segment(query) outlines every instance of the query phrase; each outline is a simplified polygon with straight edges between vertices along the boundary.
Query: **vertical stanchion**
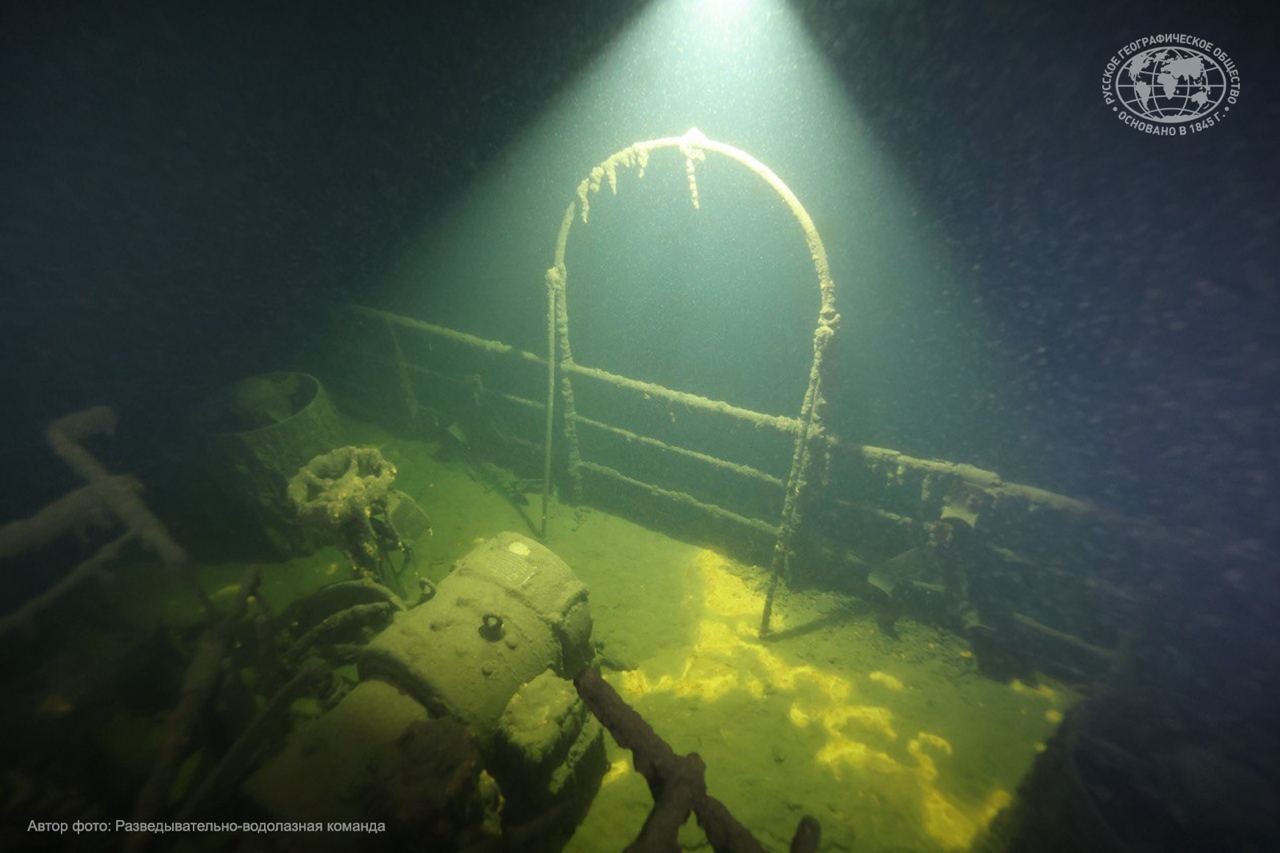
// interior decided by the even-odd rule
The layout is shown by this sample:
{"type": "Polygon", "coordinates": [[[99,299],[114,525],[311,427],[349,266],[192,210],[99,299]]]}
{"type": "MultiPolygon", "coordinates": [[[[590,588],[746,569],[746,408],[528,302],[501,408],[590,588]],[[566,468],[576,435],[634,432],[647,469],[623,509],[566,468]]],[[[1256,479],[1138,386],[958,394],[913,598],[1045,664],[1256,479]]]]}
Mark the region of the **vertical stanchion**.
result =
{"type": "Polygon", "coordinates": [[[385,324],[393,346],[401,389],[409,416],[411,426],[416,430],[419,425],[419,408],[411,378],[407,369],[405,360],[399,337],[394,324],[388,318],[385,324]]]}
{"type": "Polygon", "coordinates": [[[547,394],[545,410],[544,459],[544,471],[541,512],[540,537],[545,540],[548,533],[549,504],[552,481],[552,461],[555,385],[555,370],[557,357],[556,344],[558,286],[557,282],[563,280],[554,267],[546,273],[546,283],[548,298],[547,336],[548,340],[547,374],[547,394]]]}

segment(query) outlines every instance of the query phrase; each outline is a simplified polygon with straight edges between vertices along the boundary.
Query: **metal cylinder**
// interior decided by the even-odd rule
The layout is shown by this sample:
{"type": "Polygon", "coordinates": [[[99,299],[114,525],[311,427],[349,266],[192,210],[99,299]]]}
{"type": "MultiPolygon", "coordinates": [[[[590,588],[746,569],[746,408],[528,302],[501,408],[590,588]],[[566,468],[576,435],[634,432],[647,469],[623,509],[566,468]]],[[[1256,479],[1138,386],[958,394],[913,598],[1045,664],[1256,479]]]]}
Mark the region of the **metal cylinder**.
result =
{"type": "Polygon", "coordinates": [[[206,447],[210,476],[226,495],[254,518],[271,547],[283,556],[308,553],[320,544],[298,519],[286,493],[288,480],[311,459],[343,443],[337,416],[319,380],[305,373],[277,372],[245,378],[214,393],[194,410],[191,418],[206,447]]]}
{"type": "Polygon", "coordinates": [[[492,735],[509,700],[521,686],[549,668],[562,677],[571,677],[589,662],[593,653],[586,588],[559,557],[529,537],[507,531],[478,546],[461,559],[430,601],[402,615],[368,645],[358,662],[361,679],[379,678],[393,683],[437,715],[448,714],[467,724],[482,738],[492,735]]]}

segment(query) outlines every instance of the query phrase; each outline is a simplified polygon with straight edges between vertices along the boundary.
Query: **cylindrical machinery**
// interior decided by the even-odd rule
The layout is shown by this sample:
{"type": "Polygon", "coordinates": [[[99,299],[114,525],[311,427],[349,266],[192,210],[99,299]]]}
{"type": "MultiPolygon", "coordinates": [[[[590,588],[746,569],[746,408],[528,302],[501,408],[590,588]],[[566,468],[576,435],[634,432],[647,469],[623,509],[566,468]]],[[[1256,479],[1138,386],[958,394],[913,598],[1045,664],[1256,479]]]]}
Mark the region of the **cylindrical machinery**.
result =
{"type": "MultiPolygon", "coordinates": [[[[589,802],[607,766],[602,729],[578,697],[571,680],[593,657],[587,590],[564,561],[535,540],[509,531],[482,543],[461,559],[430,600],[400,614],[358,655],[359,682],[333,710],[292,734],[285,747],[246,782],[246,792],[270,813],[282,819],[360,819],[376,813],[396,820],[392,802],[428,802],[438,787],[456,788],[456,770],[404,761],[405,751],[427,724],[454,720],[483,758],[486,773],[497,780],[506,802],[501,814],[504,827],[538,823],[537,838],[545,844],[571,830],[589,802]]],[[[430,740],[443,736],[434,728],[430,740]]]]}
{"type": "Polygon", "coordinates": [[[358,661],[362,679],[376,677],[395,685],[439,716],[449,715],[467,723],[481,740],[493,734],[509,700],[520,687],[550,667],[560,677],[571,678],[592,659],[591,627],[586,588],[560,558],[536,541],[515,533],[501,533],[462,558],[431,600],[405,614],[371,642],[358,661]]]}
{"type": "Polygon", "coordinates": [[[191,417],[207,448],[211,476],[230,499],[235,501],[255,519],[271,546],[284,557],[310,552],[319,544],[315,533],[299,522],[296,511],[286,494],[288,482],[308,460],[343,443],[337,416],[319,380],[305,373],[278,372],[246,378],[214,393],[194,410],[191,417]]]}

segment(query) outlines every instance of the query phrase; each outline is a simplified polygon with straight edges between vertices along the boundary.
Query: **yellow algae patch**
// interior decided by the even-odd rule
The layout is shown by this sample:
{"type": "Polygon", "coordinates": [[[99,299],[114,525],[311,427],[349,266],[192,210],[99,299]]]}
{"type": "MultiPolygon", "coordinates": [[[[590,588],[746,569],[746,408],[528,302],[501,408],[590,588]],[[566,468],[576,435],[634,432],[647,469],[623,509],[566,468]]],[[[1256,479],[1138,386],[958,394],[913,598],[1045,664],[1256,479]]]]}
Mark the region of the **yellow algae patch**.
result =
{"type": "Polygon", "coordinates": [[[1010,688],[1016,693],[1023,695],[1030,695],[1037,696],[1052,702],[1057,701],[1057,695],[1055,690],[1047,685],[1041,684],[1035,687],[1031,687],[1025,684],[1019,679],[1014,679],[1010,684],[1010,688]]]}
{"type": "Polygon", "coordinates": [[[601,785],[607,785],[625,776],[631,769],[631,761],[627,758],[621,758],[612,762],[608,770],[601,781],[601,785]]]}
{"type": "Polygon", "coordinates": [[[709,549],[700,549],[694,559],[704,585],[704,603],[708,611],[721,616],[736,618],[747,618],[753,621],[758,620],[763,607],[764,596],[752,589],[744,580],[732,573],[730,560],[709,549]]]}
{"type": "Polygon", "coordinates": [[[845,702],[853,689],[848,679],[816,668],[807,664],[793,666],[786,663],[781,656],[757,643],[738,639],[737,645],[754,653],[768,683],[773,689],[789,691],[796,690],[802,680],[810,681],[832,702],[845,702]]]}
{"type": "Polygon", "coordinates": [[[880,733],[890,740],[896,740],[898,736],[892,725],[893,714],[889,709],[881,707],[848,705],[830,708],[820,714],[824,728],[834,737],[838,738],[847,722],[851,720],[867,728],[880,733]]]}
{"type": "Polygon", "coordinates": [[[1010,793],[1002,789],[998,789],[989,794],[984,803],[979,814],[981,828],[985,828],[998,813],[1012,802],[1012,797],[1010,793]]]}
{"type": "Polygon", "coordinates": [[[620,673],[622,684],[621,683],[622,692],[638,697],[649,692],[649,676],[644,674],[644,670],[628,670],[620,673]]]}
{"type": "Polygon", "coordinates": [[[698,623],[697,636],[693,652],[698,655],[704,655],[713,653],[728,656],[734,654],[743,643],[730,626],[724,623],[704,619],[698,623]]]}
{"type": "Polygon", "coordinates": [[[837,675],[814,671],[813,678],[821,691],[832,703],[842,703],[848,699],[852,690],[852,686],[848,680],[837,675]]]}
{"type": "Polygon", "coordinates": [[[1057,709],[1050,709],[1045,711],[1044,716],[1047,722],[1055,725],[1062,722],[1063,718],[1063,714],[1057,709]]]}
{"type": "Polygon", "coordinates": [[[670,693],[683,698],[700,698],[713,702],[738,686],[739,676],[728,663],[703,662],[704,671],[695,671],[696,660],[690,659],[684,672],[676,678],[667,673],[653,680],[640,669],[621,673],[621,692],[634,699],[657,693],[670,693]]]}
{"type": "Polygon", "coordinates": [[[921,802],[926,832],[945,849],[967,849],[975,836],[1012,800],[1010,794],[1002,789],[993,790],[977,809],[966,809],[941,792],[936,784],[939,772],[933,759],[925,749],[930,746],[946,756],[952,753],[951,744],[940,736],[920,731],[908,746],[908,751],[917,761],[915,775],[923,793],[921,802]]]}
{"type": "Polygon", "coordinates": [[[651,693],[667,691],[673,689],[674,681],[670,675],[664,675],[655,681],[651,681],[645,673],[639,669],[621,672],[621,686],[623,691],[633,697],[638,698],[651,693]]]}
{"type": "Polygon", "coordinates": [[[869,674],[868,678],[872,681],[880,684],[891,690],[897,691],[901,691],[905,689],[903,683],[896,677],[880,671],[874,671],[869,674]]]}
{"type": "MultiPolygon", "coordinates": [[[[937,734],[920,732],[907,743],[905,757],[876,747],[898,742],[894,712],[886,706],[856,704],[858,681],[807,663],[791,663],[780,648],[763,645],[754,636],[764,597],[734,573],[731,561],[713,551],[704,549],[696,552],[693,567],[701,582],[700,611],[693,642],[679,662],[662,675],[635,670],[618,674],[620,689],[629,700],[658,692],[715,702],[734,691],[761,701],[774,693],[788,697],[787,720],[798,729],[808,729],[820,742],[813,760],[839,781],[851,773],[874,773],[899,780],[897,796],[919,802],[922,827],[937,844],[948,851],[966,848],[1010,798],[1004,790],[992,790],[981,803],[956,800],[946,794],[939,765],[954,751],[949,741],[937,734]]],[[[875,670],[864,677],[892,693],[906,692],[906,686],[898,676],[875,670]]],[[[1057,695],[1049,686],[1031,687],[1016,681],[1010,687],[1016,692],[1056,703],[1057,695]]],[[[606,777],[606,783],[626,773],[626,761],[614,763],[606,777]]]]}
{"type": "Polygon", "coordinates": [[[993,791],[978,809],[968,813],[952,802],[935,788],[926,788],[923,801],[924,821],[926,832],[945,849],[958,850],[968,849],[973,839],[1011,800],[1010,794],[1003,790],[993,791]]]}
{"type": "Polygon", "coordinates": [[[745,643],[737,636],[728,624],[704,619],[698,624],[697,638],[678,675],[665,674],[653,679],[641,669],[621,673],[622,688],[625,693],[636,698],[656,692],[669,692],[681,697],[695,697],[714,702],[734,689],[743,689],[756,698],[763,698],[766,693],[766,682],[743,666],[739,653],[745,643]]]}
{"type": "Polygon", "coordinates": [[[924,732],[919,732],[916,740],[922,743],[936,747],[949,756],[952,752],[952,746],[946,739],[940,736],[924,732]]]}
{"type": "Polygon", "coordinates": [[[908,751],[917,762],[917,774],[923,783],[931,783],[936,780],[938,773],[932,757],[925,752],[925,746],[932,746],[946,755],[952,754],[952,745],[942,737],[920,731],[916,737],[908,743],[908,751]]]}
{"type": "Polygon", "coordinates": [[[711,660],[695,655],[687,661],[683,672],[674,682],[673,692],[680,697],[696,697],[714,701],[739,685],[740,673],[727,661],[711,660]]]}
{"type": "Polygon", "coordinates": [[[649,693],[651,689],[647,675],[641,669],[634,669],[620,673],[621,687],[622,691],[633,696],[642,696],[649,693]]]}
{"type": "Polygon", "coordinates": [[[939,791],[933,788],[926,788],[922,804],[926,832],[946,849],[962,849],[966,847],[977,829],[973,821],[966,816],[939,791]]]}
{"type": "Polygon", "coordinates": [[[846,765],[858,770],[870,769],[885,773],[896,773],[904,768],[886,753],[872,749],[864,743],[849,739],[834,740],[823,747],[816,756],[816,760],[829,768],[837,780],[842,779],[841,768],[846,765]]]}
{"type": "Polygon", "coordinates": [[[769,684],[775,689],[788,691],[796,689],[798,680],[803,677],[817,676],[818,671],[810,665],[790,666],[785,663],[780,656],[757,644],[738,640],[739,645],[755,654],[769,684]]]}
{"type": "MultiPolygon", "coordinates": [[[[763,677],[770,688],[782,691],[796,691],[804,680],[810,682],[832,703],[842,703],[847,701],[852,692],[852,685],[849,680],[833,673],[824,671],[807,664],[788,665],[782,657],[757,643],[735,637],[733,641],[737,648],[748,650],[755,655],[763,677]]],[[[709,638],[714,635],[710,632],[704,635],[709,638]]],[[[705,647],[700,642],[698,651],[705,647]]]]}

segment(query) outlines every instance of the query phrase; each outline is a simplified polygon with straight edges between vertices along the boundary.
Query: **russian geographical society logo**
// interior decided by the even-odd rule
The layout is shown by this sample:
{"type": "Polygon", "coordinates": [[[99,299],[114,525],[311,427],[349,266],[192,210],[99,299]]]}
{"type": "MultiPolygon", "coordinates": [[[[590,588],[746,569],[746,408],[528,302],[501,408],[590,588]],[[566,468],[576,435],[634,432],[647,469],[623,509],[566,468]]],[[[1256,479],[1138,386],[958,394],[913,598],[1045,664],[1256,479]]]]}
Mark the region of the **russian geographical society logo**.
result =
{"type": "Polygon", "coordinates": [[[1132,128],[1151,135],[1176,136],[1197,133],[1222,122],[1240,95],[1240,77],[1235,64],[1223,49],[1204,39],[1182,34],[1162,34],[1139,38],[1122,47],[1106,64],[1102,77],[1103,99],[1121,121],[1132,128]]]}

